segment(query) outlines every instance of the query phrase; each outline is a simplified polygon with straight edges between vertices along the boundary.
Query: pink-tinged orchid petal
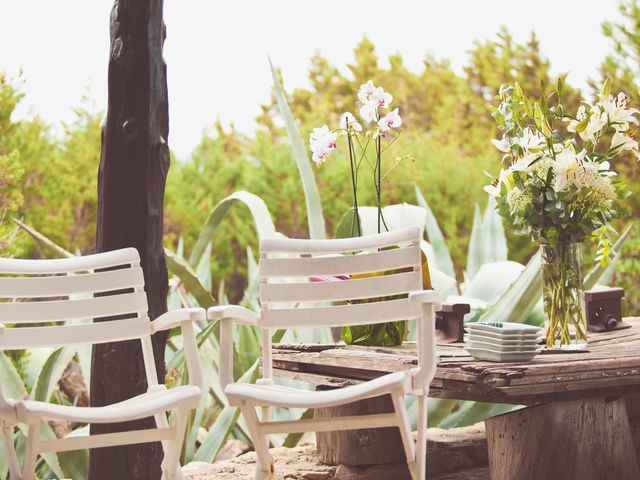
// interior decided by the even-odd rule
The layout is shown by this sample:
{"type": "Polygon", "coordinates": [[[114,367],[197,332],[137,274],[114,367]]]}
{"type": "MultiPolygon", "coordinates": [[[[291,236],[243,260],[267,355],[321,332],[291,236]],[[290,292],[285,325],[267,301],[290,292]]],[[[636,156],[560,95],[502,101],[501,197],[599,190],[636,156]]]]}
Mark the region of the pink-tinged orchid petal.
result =
{"type": "Polygon", "coordinates": [[[383,87],[376,87],[370,97],[370,102],[375,104],[378,108],[387,108],[391,103],[393,99],[392,95],[384,91],[383,87]]]}
{"type": "Polygon", "coordinates": [[[395,128],[399,128],[402,124],[402,120],[398,113],[399,108],[396,108],[378,121],[378,127],[380,131],[380,135],[383,136],[387,132],[395,128]]]}

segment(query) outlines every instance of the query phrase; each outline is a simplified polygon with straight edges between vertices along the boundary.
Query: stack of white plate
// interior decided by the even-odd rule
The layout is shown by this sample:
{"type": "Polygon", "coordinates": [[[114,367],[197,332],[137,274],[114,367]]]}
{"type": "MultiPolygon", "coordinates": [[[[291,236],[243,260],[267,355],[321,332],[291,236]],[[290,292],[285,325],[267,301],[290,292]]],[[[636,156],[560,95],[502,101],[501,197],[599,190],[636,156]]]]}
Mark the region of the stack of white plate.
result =
{"type": "Polygon", "coordinates": [[[465,348],[475,359],[498,362],[507,362],[528,361],[534,358],[541,350],[542,329],[538,327],[516,323],[502,322],[483,323],[478,321],[465,324],[468,333],[464,336],[465,348]]]}

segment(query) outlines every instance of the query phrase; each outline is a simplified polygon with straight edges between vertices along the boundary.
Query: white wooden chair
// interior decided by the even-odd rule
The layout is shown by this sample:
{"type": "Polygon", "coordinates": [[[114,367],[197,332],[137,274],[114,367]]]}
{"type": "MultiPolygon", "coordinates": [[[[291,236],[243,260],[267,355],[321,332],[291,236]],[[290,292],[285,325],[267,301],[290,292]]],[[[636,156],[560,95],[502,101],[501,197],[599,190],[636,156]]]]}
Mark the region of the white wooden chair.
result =
{"type": "Polygon", "coordinates": [[[174,480],[183,478],[179,461],[189,411],[197,406],[201,393],[201,369],[198,356],[193,321],[206,319],[206,312],[202,309],[185,309],[170,311],[151,322],[148,317],[148,307],[139,255],[134,248],[66,259],[38,260],[0,259],[0,298],[8,300],[0,304],[0,350],[12,350],[103,343],[138,339],[141,343],[148,386],[147,392],[117,404],[101,407],[79,407],[54,404],[22,398],[7,398],[0,387],[0,425],[2,429],[4,450],[10,466],[10,479],[15,480],[33,480],[38,453],[42,453],[161,441],[164,448],[163,479],[174,480]],[[167,389],[158,382],[150,334],[178,326],[182,327],[190,385],[167,389]],[[156,429],[44,440],[40,437],[42,421],[58,420],[82,423],[117,423],[155,416],[156,429]],[[13,442],[14,427],[19,424],[28,424],[28,431],[23,469],[20,468],[13,442]],[[80,320],[122,315],[134,317],[98,323],[76,322],[80,320]],[[176,411],[174,426],[169,426],[167,412],[176,411]],[[109,291],[109,296],[92,296],[109,291]]]}
{"type": "Polygon", "coordinates": [[[418,228],[406,228],[386,233],[356,238],[332,240],[266,239],[261,242],[259,272],[262,281],[260,293],[261,311],[260,316],[239,306],[219,306],[208,309],[208,319],[221,321],[221,345],[220,380],[230,404],[239,406],[246,421],[257,453],[256,480],[275,479],[275,469],[269,451],[269,434],[315,431],[328,431],[397,426],[400,430],[408,464],[413,477],[421,480],[425,478],[427,409],[427,397],[429,385],[435,373],[435,309],[439,308],[439,298],[434,290],[422,291],[420,232],[418,228]],[[272,332],[277,329],[370,324],[416,318],[418,366],[410,370],[397,372],[357,385],[329,391],[307,391],[278,386],[273,380],[271,345],[272,332]],[[385,394],[393,396],[394,413],[291,421],[273,421],[270,414],[270,406],[305,409],[339,405],[385,394]],[[232,322],[262,327],[262,377],[255,385],[234,383],[232,322]],[[404,400],[406,394],[417,396],[419,408],[417,445],[414,442],[404,400]],[[369,273],[388,272],[383,276],[325,282],[312,282],[309,277],[369,273]],[[371,299],[370,303],[344,303],[355,299],[371,299]],[[263,410],[260,418],[256,411],[257,406],[263,410]],[[339,305],[328,303],[340,301],[339,305]]]}

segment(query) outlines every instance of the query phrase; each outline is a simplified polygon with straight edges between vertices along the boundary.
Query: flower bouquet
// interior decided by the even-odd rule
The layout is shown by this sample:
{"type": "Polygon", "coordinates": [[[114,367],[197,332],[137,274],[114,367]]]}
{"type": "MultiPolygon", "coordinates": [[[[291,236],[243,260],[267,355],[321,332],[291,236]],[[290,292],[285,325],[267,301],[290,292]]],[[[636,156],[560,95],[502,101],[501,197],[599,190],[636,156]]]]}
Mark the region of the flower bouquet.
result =
{"type": "Polygon", "coordinates": [[[573,116],[562,106],[562,79],[553,92],[535,101],[524,95],[519,85],[503,85],[499,92],[500,103],[492,114],[503,137],[492,142],[504,154],[498,178],[484,188],[490,196],[495,197],[498,211],[519,234],[529,235],[541,244],[543,292],[547,347],[584,348],[587,342],[582,283],[580,243],[590,237],[598,241],[598,261],[606,263],[611,254],[610,234],[614,232],[609,223],[623,213],[619,201],[629,195],[610,163],[626,151],[638,158],[638,143],[634,138],[637,131],[637,110],[628,107],[629,98],[623,93],[612,97],[608,79],[593,104],[583,103],[573,116]]]}

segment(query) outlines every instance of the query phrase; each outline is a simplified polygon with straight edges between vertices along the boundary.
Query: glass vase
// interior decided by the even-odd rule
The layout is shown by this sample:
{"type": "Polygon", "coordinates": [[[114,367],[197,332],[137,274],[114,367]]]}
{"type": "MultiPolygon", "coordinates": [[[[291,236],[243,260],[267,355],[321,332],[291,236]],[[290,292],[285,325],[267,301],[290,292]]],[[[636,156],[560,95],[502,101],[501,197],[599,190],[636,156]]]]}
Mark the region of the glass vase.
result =
{"type": "Polygon", "coordinates": [[[541,244],[543,298],[545,322],[546,344],[548,348],[556,348],[570,350],[581,350],[587,347],[587,329],[584,308],[584,294],[582,286],[582,263],[580,243],[574,242],[559,242],[555,244],[541,244]]]}

